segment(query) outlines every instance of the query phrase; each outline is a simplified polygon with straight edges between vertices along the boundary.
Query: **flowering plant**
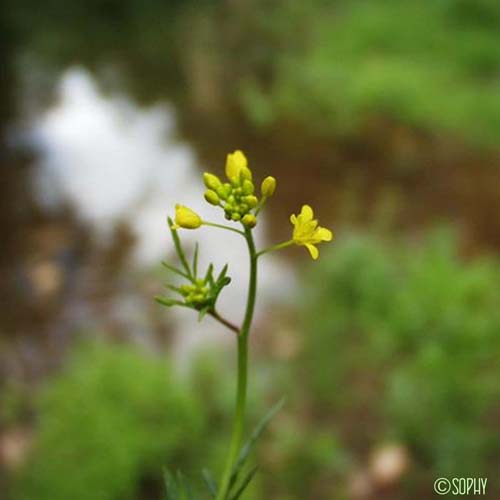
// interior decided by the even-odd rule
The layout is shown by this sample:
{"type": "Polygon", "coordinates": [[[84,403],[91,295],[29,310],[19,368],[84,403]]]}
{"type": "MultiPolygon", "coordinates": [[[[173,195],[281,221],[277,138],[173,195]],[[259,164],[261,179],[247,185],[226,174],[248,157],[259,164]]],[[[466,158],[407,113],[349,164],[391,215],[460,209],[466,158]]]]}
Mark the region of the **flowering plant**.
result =
{"type": "MultiPolygon", "coordinates": [[[[331,241],[333,236],[331,231],[318,225],[310,206],[304,204],[299,215],[292,215],[290,219],[293,226],[293,234],[289,240],[261,250],[256,249],[252,231],[257,224],[259,213],[276,190],[276,179],[268,175],[261,184],[260,199],[256,194],[252,171],[244,154],[239,150],[227,155],[225,170],[227,181],[223,183],[215,174],[205,173],[203,177],[206,188],[205,200],[212,205],[222,208],[226,219],[232,223],[237,223],[239,227],[207,221],[190,208],[178,204],[175,208],[175,219],[168,218],[168,223],[181,265],[180,269],[164,262],[165,267],[187,281],[181,286],[167,286],[179,295],[178,299],[158,295],[155,300],[167,307],[178,306],[190,308],[198,312],[200,321],[207,313],[236,335],[238,372],[234,421],[228,454],[221,478],[218,484],[208,471],[204,470],[204,478],[210,493],[217,500],[236,500],[240,498],[256,472],[256,468],[252,469],[242,478],[242,470],[252,448],[269,421],[282,405],[282,401],[275,405],[261,421],[245,444],[243,444],[248,372],[248,341],[255,307],[257,287],[258,261],[264,254],[293,245],[305,246],[314,260],[319,257],[318,244],[324,241],[331,241]],[[216,277],[211,263],[202,278],[198,269],[198,245],[196,245],[191,264],[187,259],[178,233],[179,229],[194,230],[202,226],[209,226],[238,233],[246,240],[249,254],[250,274],[246,310],[241,326],[237,326],[218,313],[216,306],[220,292],[232,281],[227,275],[227,264],[216,277]]],[[[166,472],[167,500],[191,499],[192,495],[188,483],[180,473],[175,476],[166,472]]]]}

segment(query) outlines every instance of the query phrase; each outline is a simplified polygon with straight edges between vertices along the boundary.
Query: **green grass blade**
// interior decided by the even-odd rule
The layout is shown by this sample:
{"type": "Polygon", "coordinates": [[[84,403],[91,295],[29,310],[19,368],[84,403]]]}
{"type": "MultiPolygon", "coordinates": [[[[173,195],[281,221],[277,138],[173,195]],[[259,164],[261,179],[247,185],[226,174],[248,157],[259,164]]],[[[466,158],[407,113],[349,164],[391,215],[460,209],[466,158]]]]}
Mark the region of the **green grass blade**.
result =
{"type": "Polygon", "coordinates": [[[256,442],[276,413],[283,407],[286,398],[282,398],[272,407],[260,421],[255,428],[250,437],[243,446],[233,469],[230,482],[230,487],[234,486],[237,480],[239,472],[245,463],[250,453],[256,442]]]}
{"type": "Polygon", "coordinates": [[[254,476],[257,471],[258,467],[256,466],[250,470],[243,480],[241,484],[233,496],[230,497],[230,500],[238,500],[245,490],[250,483],[254,476]]]}
{"type": "Polygon", "coordinates": [[[165,469],[164,472],[164,478],[166,490],[166,500],[180,500],[179,492],[177,486],[175,478],[169,470],[165,469]]]}
{"type": "Polygon", "coordinates": [[[207,487],[212,498],[216,498],[218,489],[217,484],[213,476],[209,470],[207,469],[203,469],[202,474],[205,483],[207,487]]]}

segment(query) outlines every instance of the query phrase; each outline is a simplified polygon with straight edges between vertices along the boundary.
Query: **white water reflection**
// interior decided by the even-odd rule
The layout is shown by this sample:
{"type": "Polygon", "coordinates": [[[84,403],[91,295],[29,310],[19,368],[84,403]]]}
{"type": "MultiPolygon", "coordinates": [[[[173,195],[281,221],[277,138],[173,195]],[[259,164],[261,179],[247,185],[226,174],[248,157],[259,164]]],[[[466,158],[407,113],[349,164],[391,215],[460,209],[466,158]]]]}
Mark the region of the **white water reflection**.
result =
{"type": "MultiPolygon", "coordinates": [[[[220,219],[221,212],[203,202],[203,186],[196,156],[188,145],[179,142],[175,136],[175,114],[169,106],[161,105],[142,110],[124,96],[105,97],[99,91],[90,74],[80,69],[74,69],[65,73],[60,81],[58,102],[35,122],[32,136],[42,151],[37,181],[40,200],[49,209],[55,209],[62,204],[68,204],[74,208],[79,217],[93,228],[97,238],[105,244],[115,224],[126,221],[137,238],[132,263],[140,268],[157,263],[173,250],[166,226],[166,214],[178,202],[188,205],[214,220],[220,219]]],[[[234,279],[230,292],[221,297],[222,311],[235,319],[242,313],[248,270],[246,248],[238,235],[222,234],[215,229],[204,228],[196,232],[184,231],[181,235],[192,244],[195,238],[200,241],[200,262],[202,266],[208,265],[208,256],[220,268],[228,261],[234,279]]],[[[267,301],[292,289],[293,280],[290,272],[273,256],[263,266],[260,283],[260,293],[267,301]]],[[[176,312],[180,318],[179,327],[183,335],[198,328],[191,314],[176,312]]],[[[263,220],[256,231],[257,243],[262,245],[263,220]]],[[[185,339],[189,342],[195,338],[189,335],[185,339]]]]}

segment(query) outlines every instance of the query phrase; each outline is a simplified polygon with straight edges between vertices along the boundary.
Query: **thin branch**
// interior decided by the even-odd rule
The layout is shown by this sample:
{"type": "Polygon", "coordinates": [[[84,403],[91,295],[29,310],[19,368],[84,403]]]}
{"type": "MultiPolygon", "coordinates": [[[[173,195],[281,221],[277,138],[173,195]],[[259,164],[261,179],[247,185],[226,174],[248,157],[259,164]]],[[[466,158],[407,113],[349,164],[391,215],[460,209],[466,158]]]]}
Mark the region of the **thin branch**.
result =
{"type": "Polygon", "coordinates": [[[256,253],[257,258],[269,252],[274,251],[285,248],[294,244],[294,240],[290,240],[267,248],[256,253]]]}
{"type": "Polygon", "coordinates": [[[221,316],[217,311],[213,310],[208,313],[212,316],[212,317],[238,335],[240,334],[240,329],[235,325],[226,319],[221,316]]]}
{"type": "Polygon", "coordinates": [[[243,236],[245,236],[244,232],[235,228],[225,225],[203,221],[202,225],[214,227],[231,231],[239,234],[243,236]]]}

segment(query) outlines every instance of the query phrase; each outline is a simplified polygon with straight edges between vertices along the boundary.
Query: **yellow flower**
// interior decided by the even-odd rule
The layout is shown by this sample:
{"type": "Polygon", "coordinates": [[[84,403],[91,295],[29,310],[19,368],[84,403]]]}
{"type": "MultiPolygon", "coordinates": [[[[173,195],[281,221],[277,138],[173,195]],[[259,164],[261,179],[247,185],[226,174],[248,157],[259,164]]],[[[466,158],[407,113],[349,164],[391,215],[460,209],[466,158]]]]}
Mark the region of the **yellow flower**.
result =
{"type": "Polygon", "coordinates": [[[316,245],[323,241],[332,241],[333,235],[331,231],[325,228],[318,226],[318,221],[313,219],[314,216],[312,208],[308,205],[303,205],[300,213],[297,217],[294,213],[290,218],[291,222],[294,226],[293,235],[293,242],[298,245],[306,246],[314,260],[318,259],[319,252],[316,245]]]}
{"type": "Polygon", "coordinates": [[[202,224],[202,220],[198,214],[189,208],[183,205],[177,204],[175,208],[175,222],[174,229],[181,227],[187,229],[195,229],[199,228],[202,224]]]}
{"type": "Polygon", "coordinates": [[[225,171],[227,176],[230,180],[234,179],[238,179],[242,170],[246,172],[248,163],[247,159],[242,151],[237,150],[227,155],[226,166],[225,171]]]}

